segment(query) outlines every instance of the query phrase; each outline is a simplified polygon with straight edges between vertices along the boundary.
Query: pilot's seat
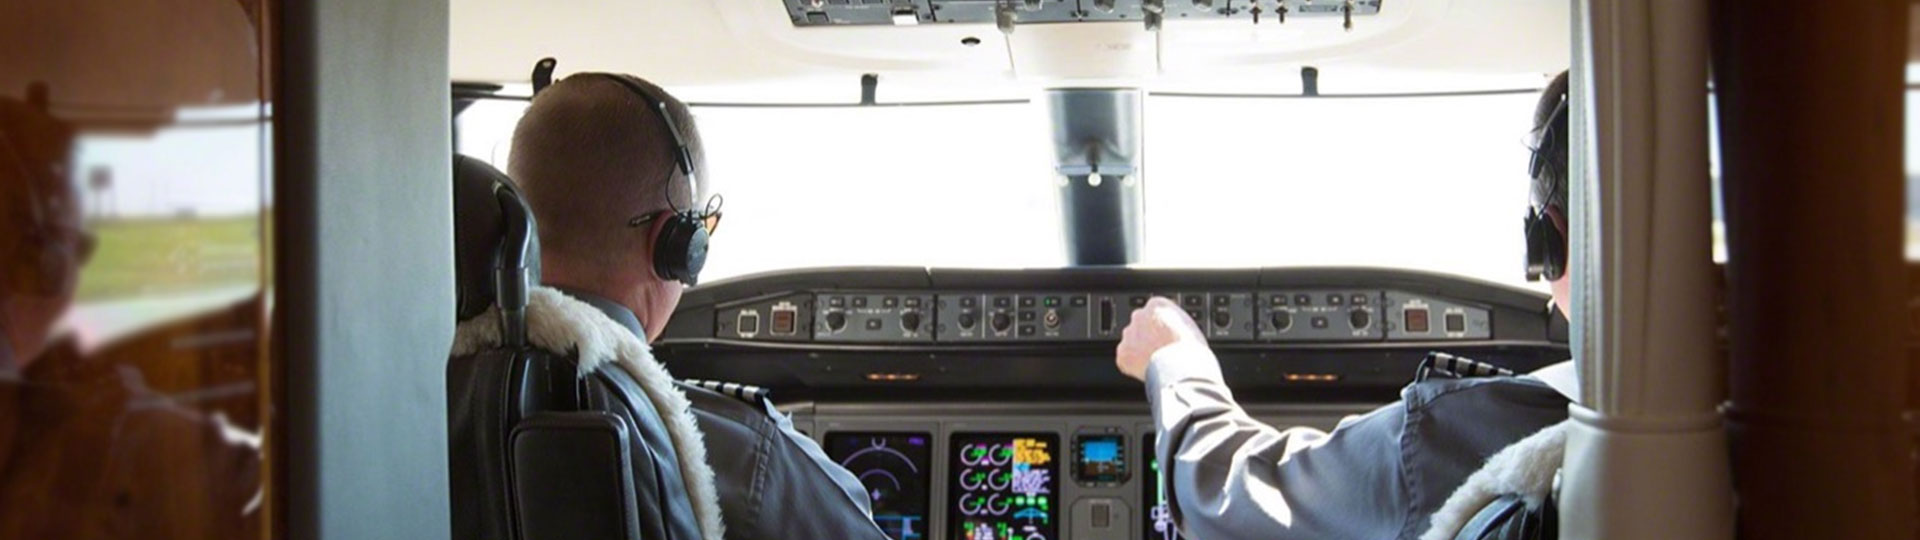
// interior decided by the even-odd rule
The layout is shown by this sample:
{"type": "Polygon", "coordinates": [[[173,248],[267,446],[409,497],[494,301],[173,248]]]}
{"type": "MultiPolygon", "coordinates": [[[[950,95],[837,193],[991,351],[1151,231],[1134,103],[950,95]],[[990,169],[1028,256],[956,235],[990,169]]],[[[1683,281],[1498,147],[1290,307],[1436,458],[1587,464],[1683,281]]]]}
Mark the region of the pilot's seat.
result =
{"type": "MultiPolygon", "coordinates": [[[[539,256],[534,220],[513,183],[499,171],[476,159],[456,155],[453,162],[458,309],[463,332],[447,367],[448,424],[453,538],[483,540],[599,539],[702,540],[702,523],[690,499],[673,433],[635,376],[607,363],[582,376],[576,349],[560,355],[528,344],[529,295],[539,281],[539,256]],[[486,334],[498,337],[476,347],[467,336],[474,325],[488,325],[486,334]]],[[[550,288],[533,294],[556,294],[550,288]]]]}

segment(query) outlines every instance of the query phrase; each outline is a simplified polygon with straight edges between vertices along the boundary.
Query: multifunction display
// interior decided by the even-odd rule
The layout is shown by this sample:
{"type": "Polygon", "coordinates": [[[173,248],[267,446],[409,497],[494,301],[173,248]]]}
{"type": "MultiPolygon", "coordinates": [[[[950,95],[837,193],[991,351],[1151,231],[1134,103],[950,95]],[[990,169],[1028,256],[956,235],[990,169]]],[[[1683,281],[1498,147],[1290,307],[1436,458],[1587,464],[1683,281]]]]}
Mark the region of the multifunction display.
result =
{"type": "Polygon", "coordinates": [[[837,432],[827,434],[827,452],[832,459],[856,475],[862,483],[871,502],[874,521],[894,540],[921,540],[929,537],[929,487],[932,447],[930,434],[922,432],[877,432],[849,433],[837,432]]]}
{"type": "Polygon", "coordinates": [[[1037,433],[977,433],[954,435],[951,440],[952,458],[948,469],[953,476],[949,484],[949,538],[955,540],[1049,540],[1059,538],[1059,467],[1055,455],[1059,446],[1058,435],[1037,433]]]}
{"type": "Polygon", "coordinates": [[[1107,433],[1091,434],[1083,433],[1075,436],[1074,460],[1073,470],[1077,481],[1090,486],[1116,485],[1125,482],[1129,477],[1128,455],[1123,434],[1107,433]]]}

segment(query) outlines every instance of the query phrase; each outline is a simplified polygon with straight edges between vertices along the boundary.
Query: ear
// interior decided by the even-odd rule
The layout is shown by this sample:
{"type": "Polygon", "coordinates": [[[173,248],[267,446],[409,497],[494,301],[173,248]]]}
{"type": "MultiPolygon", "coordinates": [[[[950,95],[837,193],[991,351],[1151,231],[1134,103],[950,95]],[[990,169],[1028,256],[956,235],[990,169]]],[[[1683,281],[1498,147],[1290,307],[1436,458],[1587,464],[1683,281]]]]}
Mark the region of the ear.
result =
{"type": "Polygon", "coordinates": [[[1564,210],[1557,206],[1548,204],[1546,214],[1559,232],[1561,236],[1562,241],[1570,243],[1570,226],[1564,213],[1564,210]]]}

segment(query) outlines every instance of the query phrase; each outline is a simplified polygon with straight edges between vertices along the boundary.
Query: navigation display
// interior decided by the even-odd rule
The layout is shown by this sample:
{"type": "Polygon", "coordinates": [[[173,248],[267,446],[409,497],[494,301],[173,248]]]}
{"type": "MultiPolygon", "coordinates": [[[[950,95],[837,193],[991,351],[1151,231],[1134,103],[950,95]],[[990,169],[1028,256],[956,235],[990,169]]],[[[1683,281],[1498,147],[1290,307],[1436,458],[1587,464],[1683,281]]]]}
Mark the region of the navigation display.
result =
{"type": "Polygon", "coordinates": [[[1147,465],[1146,469],[1148,477],[1142,479],[1143,492],[1142,499],[1148,505],[1148,511],[1144,512],[1144,538],[1148,540],[1179,540],[1183,538],[1175,524],[1169,506],[1164,479],[1160,469],[1155,445],[1156,441],[1154,434],[1148,433],[1144,437],[1142,454],[1147,465]]]}
{"type": "Polygon", "coordinates": [[[1058,539],[1059,467],[1054,455],[1060,445],[1058,435],[1035,433],[979,433],[975,434],[955,434],[950,442],[952,457],[949,468],[953,473],[949,488],[949,538],[955,540],[1051,540],[1058,539]]]}
{"type": "Polygon", "coordinates": [[[931,464],[931,437],[925,432],[881,432],[847,433],[828,433],[826,447],[829,457],[856,475],[865,487],[870,498],[874,521],[894,540],[924,540],[929,532],[929,484],[931,464]]]}

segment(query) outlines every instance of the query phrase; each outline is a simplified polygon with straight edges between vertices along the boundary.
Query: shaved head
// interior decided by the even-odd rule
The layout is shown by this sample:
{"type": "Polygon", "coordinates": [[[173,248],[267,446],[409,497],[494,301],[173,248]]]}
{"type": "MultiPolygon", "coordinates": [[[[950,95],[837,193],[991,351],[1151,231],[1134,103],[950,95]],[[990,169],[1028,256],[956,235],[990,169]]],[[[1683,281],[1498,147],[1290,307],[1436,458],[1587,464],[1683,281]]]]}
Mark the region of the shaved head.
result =
{"type": "MultiPolygon", "coordinates": [[[[557,82],[537,95],[513,134],[509,175],[521,186],[539,222],[543,253],[567,260],[562,264],[617,268],[630,263],[620,252],[633,250],[635,232],[626,226],[633,217],[673,207],[686,210],[695,199],[687,180],[677,168],[671,133],[655,108],[643,98],[604,74],[578,74],[557,82]]],[[[684,135],[697,172],[704,169],[702,144],[687,106],[655,85],[636,78],[629,78],[667,108],[684,135]]]]}
{"type": "Polygon", "coordinates": [[[545,282],[599,294],[627,305],[649,326],[649,335],[656,335],[679,296],[678,284],[669,285],[656,275],[649,260],[658,226],[667,220],[656,219],[641,228],[628,225],[636,218],[675,208],[685,210],[693,206],[697,195],[677,164],[672,133],[654,104],[663,104],[681,133],[696,172],[705,171],[703,146],[688,107],[654,84],[629,76],[585,73],[558,81],[537,94],[514,131],[508,173],[521,188],[537,220],[545,282]],[[613,79],[622,76],[643,90],[653,102],[613,79]]]}

